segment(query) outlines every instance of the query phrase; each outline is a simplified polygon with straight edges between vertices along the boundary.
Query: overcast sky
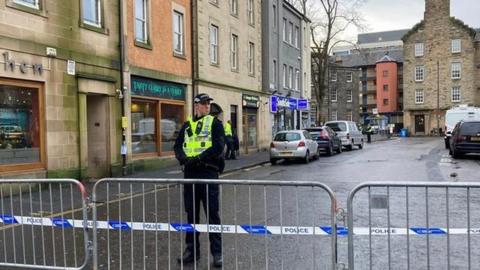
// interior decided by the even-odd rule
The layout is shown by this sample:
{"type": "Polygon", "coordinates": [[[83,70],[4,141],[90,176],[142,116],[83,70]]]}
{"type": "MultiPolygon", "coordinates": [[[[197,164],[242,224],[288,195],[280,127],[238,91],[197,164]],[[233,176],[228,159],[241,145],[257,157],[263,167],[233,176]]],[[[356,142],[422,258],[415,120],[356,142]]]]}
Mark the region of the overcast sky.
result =
{"type": "MultiPolygon", "coordinates": [[[[375,32],[410,28],[414,25],[422,20],[425,7],[425,0],[367,0],[367,2],[362,8],[361,12],[369,27],[368,32],[375,32]]],[[[450,0],[451,10],[451,15],[463,21],[470,26],[474,28],[480,28],[480,0],[450,0]]],[[[356,33],[351,34],[356,35],[356,33]]]]}

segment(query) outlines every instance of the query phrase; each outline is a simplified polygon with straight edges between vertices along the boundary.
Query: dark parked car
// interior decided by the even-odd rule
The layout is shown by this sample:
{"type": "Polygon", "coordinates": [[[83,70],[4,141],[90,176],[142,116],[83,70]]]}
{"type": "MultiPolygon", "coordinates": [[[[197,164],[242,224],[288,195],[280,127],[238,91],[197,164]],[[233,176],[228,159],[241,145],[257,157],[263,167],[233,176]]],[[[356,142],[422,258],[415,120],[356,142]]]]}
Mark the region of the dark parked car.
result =
{"type": "Polygon", "coordinates": [[[341,140],[333,129],[327,126],[321,127],[313,127],[305,129],[311,133],[312,139],[316,141],[320,149],[326,152],[330,157],[334,152],[341,153],[342,151],[342,142],[341,140]]]}
{"type": "Polygon", "coordinates": [[[480,153],[480,121],[459,121],[456,125],[452,132],[450,143],[450,155],[457,158],[464,154],[469,153],[480,153]]]}

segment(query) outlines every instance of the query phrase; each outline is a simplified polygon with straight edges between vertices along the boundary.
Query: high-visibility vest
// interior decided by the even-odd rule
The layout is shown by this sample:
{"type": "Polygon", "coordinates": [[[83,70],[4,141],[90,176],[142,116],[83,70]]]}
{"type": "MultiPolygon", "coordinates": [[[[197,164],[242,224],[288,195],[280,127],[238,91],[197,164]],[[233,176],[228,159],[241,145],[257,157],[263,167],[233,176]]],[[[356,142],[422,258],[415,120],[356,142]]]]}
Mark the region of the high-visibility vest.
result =
{"type": "Polygon", "coordinates": [[[224,125],[224,130],[225,136],[233,136],[232,130],[231,128],[231,124],[227,122],[224,125]]]}
{"type": "Polygon", "coordinates": [[[199,155],[204,151],[212,146],[212,126],[214,117],[210,115],[206,115],[201,119],[197,121],[193,121],[191,117],[188,120],[188,125],[185,130],[183,150],[187,157],[195,157],[199,155]]]}

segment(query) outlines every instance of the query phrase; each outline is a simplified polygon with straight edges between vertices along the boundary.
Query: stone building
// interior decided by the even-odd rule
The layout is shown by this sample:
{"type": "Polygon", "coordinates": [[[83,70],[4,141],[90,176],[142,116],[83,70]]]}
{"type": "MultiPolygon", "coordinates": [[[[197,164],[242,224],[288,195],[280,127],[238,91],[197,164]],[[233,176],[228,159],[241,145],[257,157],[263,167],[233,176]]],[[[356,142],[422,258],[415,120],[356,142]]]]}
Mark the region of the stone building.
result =
{"type": "Polygon", "coordinates": [[[117,0],[104,0],[98,5],[86,5],[86,1],[62,1],[40,0],[36,1],[18,0],[6,0],[0,2],[0,51],[2,55],[0,61],[0,177],[42,178],[49,177],[71,177],[79,179],[109,175],[114,165],[120,162],[121,128],[120,130],[121,103],[116,90],[120,88],[119,77],[119,25],[118,20],[119,8],[117,0]]]}
{"type": "Polygon", "coordinates": [[[403,37],[404,43],[404,125],[414,135],[428,135],[443,131],[446,110],[458,104],[480,105],[480,42],[478,33],[458,19],[450,17],[450,0],[426,0],[424,19],[416,25],[403,37]]]}
{"type": "Polygon", "coordinates": [[[262,89],[262,7],[261,0],[234,1],[204,0],[206,1],[193,1],[192,19],[193,23],[193,87],[194,93],[208,93],[223,109],[222,121],[231,120],[233,131],[238,134],[242,151],[251,151],[268,147],[271,137],[270,123],[268,109],[268,96],[262,89]]]}
{"type": "Polygon", "coordinates": [[[359,118],[358,110],[359,106],[359,96],[358,89],[360,73],[358,68],[352,67],[347,67],[342,65],[341,61],[329,64],[328,75],[327,92],[324,96],[321,108],[321,117],[320,122],[343,120],[353,121],[358,122],[359,118]]]}
{"type": "Polygon", "coordinates": [[[279,130],[299,129],[303,125],[308,123],[308,113],[305,117],[305,123],[303,123],[304,112],[308,110],[308,91],[304,92],[305,80],[309,80],[306,74],[306,66],[310,66],[309,62],[302,59],[309,55],[310,49],[305,50],[305,35],[309,34],[309,30],[305,29],[309,23],[308,19],[303,16],[296,8],[285,0],[268,0],[262,1],[263,35],[262,45],[263,47],[263,90],[270,95],[269,105],[271,114],[270,117],[271,121],[269,127],[274,135],[279,130]],[[301,105],[299,109],[298,105],[299,100],[301,105]]]}
{"type": "Polygon", "coordinates": [[[140,1],[121,1],[126,11],[123,18],[124,28],[125,65],[124,80],[127,91],[124,98],[127,105],[126,116],[128,120],[127,136],[127,158],[128,168],[138,171],[157,168],[175,161],[173,157],[173,145],[179,130],[191,111],[192,89],[192,68],[191,23],[190,0],[179,0],[151,1],[144,0],[140,1]]]}

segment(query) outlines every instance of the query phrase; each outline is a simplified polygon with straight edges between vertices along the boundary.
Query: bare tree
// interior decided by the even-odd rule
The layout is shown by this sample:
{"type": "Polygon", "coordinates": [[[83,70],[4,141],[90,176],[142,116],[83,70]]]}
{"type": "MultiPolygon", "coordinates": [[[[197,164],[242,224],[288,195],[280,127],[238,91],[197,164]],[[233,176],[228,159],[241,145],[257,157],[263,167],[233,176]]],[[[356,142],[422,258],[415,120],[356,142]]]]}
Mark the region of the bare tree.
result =
{"type": "Polygon", "coordinates": [[[317,120],[326,120],[321,118],[321,108],[326,94],[329,62],[332,48],[342,43],[354,44],[344,37],[345,32],[352,27],[359,29],[365,28],[365,25],[358,11],[359,7],[367,0],[292,0],[290,2],[304,13],[312,21],[311,25],[312,59],[312,76],[314,88],[313,92],[315,96],[317,107],[317,120]]]}

